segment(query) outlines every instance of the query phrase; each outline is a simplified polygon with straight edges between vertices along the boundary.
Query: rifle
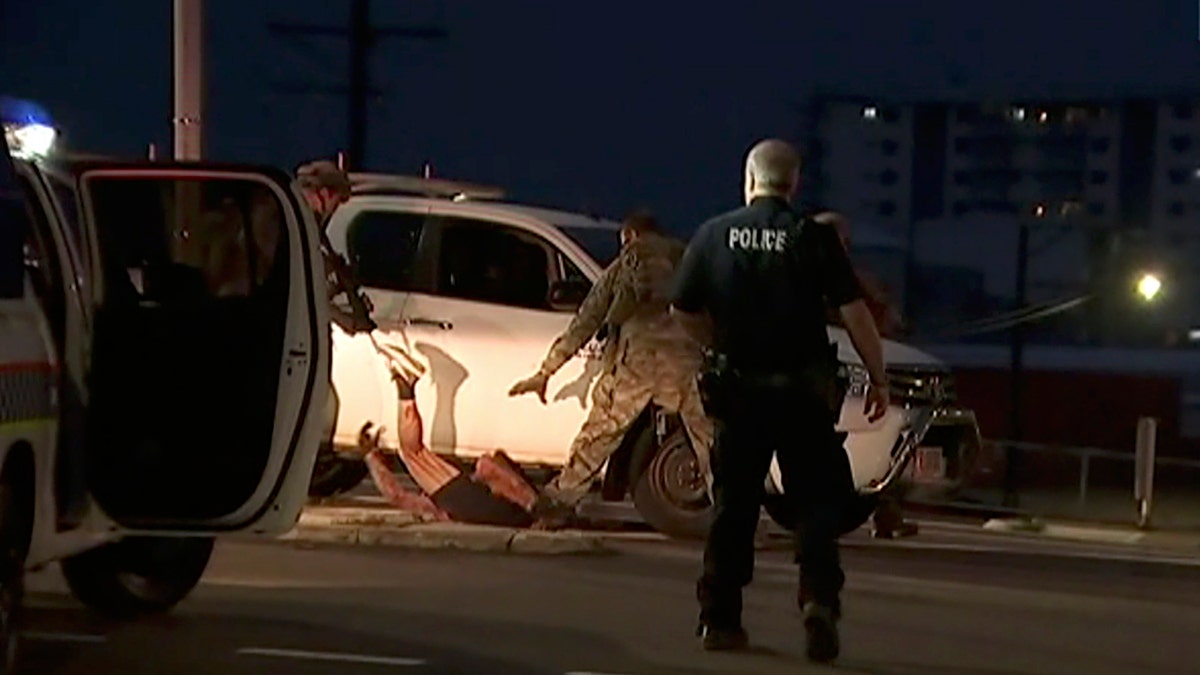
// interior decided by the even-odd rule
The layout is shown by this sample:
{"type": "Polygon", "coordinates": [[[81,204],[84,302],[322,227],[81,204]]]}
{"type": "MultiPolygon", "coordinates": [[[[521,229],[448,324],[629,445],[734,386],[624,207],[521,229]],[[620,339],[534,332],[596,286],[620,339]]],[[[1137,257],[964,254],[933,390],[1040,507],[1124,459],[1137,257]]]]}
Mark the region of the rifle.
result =
{"type": "MultiPolygon", "coordinates": [[[[324,227],[319,227],[320,242],[326,264],[332,268],[336,290],[347,295],[351,310],[348,316],[338,308],[333,308],[333,320],[349,333],[368,332],[375,330],[377,325],[370,316],[372,308],[371,303],[361,290],[361,285],[352,267],[345,258],[334,249],[329,241],[324,227]]],[[[336,296],[336,292],[331,298],[336,296]]]]}

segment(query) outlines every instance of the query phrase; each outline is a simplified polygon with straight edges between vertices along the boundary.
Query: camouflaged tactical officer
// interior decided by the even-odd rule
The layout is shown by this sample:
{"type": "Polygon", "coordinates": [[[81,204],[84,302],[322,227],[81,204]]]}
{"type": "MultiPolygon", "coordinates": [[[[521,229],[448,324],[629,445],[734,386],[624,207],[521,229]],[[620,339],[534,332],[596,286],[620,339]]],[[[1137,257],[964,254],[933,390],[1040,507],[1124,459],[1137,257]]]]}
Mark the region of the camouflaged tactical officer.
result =
{"type": "Polygon", "coordinates": [[[565,333],[555,341],[537,374],[514,385],[509,395],[536,393],[544,403],[548,379],[567,362],[605,325],[609,332],[604,351],[602,370],[593,390],[591,411],[572,445],[567,465],[544,489],[543,513],[550,514],[539,523],[543,528],[561,524],[586,493],[599,472],[642,411],[652,402],[669,412],[677,412],[681,417],[702,473],[709,480],[708,457],[714,430],[700,403],[695,377],[701,362],[700,347],[671,316],[669,292],[675,269],[685,249],[683,243],[660,233],[652,215],[636,212],[623,221],[621,253],[593,286],[565,333]]]}

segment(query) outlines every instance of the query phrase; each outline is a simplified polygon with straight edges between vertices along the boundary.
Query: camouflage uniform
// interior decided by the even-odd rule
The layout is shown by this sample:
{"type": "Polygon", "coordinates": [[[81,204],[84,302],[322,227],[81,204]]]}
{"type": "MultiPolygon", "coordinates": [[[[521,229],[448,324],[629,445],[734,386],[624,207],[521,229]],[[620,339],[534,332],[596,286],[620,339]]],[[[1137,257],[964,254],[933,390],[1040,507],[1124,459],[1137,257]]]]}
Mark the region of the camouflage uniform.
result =
{"type": "Polygon", "coordinates": [[[702,358],[699,347],[669,313],[668,287],[685,247],[681,242],[648,232],[626,245],[590,291],[566,332],[554,342],[540,370],[550,376],[573,357],[602,326],[608,325],[610,333],[604,352],[602,372],[594,387],[590,413],[572,444],[567,465],[545,489],[547,495],[561,504],[575,504],[586,494],[593,480],[645,407],[652,402],[681,416],[703,475],[710,481],[709,452],[713,437],[713,426],[702,407],[695,379],[702,358]]]}

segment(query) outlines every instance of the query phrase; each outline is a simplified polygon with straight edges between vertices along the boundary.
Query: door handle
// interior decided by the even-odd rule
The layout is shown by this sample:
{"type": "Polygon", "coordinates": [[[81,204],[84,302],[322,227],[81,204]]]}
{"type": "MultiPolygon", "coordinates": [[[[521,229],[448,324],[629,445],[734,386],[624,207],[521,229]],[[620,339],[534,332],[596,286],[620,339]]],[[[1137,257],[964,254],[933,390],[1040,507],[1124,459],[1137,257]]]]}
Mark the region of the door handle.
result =
{"type": "Polygon", "coordinates": [[[453,324],[448,321],[423,318],[404,318],[404,324],[411,326],[420,326],[435,327],[444,330],[450,330],[453,328],[453,324]]]}

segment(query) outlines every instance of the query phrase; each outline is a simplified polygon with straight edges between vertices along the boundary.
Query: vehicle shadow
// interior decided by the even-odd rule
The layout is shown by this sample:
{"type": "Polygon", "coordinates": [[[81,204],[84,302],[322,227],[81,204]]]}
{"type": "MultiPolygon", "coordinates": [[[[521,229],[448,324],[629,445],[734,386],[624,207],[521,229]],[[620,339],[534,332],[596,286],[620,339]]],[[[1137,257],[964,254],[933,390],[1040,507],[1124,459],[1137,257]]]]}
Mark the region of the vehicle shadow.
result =
{"type": "Polygon", "coordinates": [[[441,349],[428,343],[417,343],[414,348],[426,358],[430,368],[430,377],[435,390],[437,403],[431,419],[430,436],[433,445],[453,448],[457,448],[457,424],[455,412],[455,402],[458,392],[468,375],[466,368],[441,349]]]}
{"type": "Polygon", "coordinates": [[[554,395],[553,400],[557,402],[577,398],[581,409],[586,408],[587,404],[587,398],[593,383],[597,378],[603,366],[601,358],[591,357],[585,360],[584,370],[578,378],[566,384],[554,395]]]}

